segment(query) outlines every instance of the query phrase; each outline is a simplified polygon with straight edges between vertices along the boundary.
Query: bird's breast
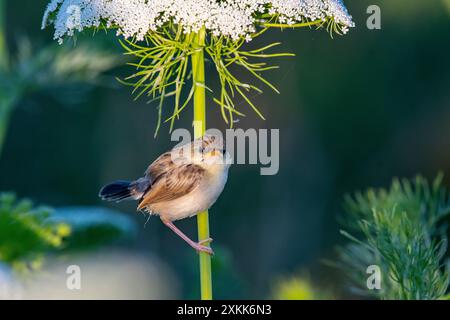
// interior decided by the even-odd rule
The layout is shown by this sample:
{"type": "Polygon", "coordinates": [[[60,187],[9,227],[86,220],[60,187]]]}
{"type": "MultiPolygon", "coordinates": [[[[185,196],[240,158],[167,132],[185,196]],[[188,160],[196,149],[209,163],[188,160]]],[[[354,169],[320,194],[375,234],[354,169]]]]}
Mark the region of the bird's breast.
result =
{"type": "Polygon", "coordinates": [[[149,208],[153,213],[157,214],[166,219],[173,221],[178,220],[196,215],[199,212],[209,209],[216,201],[222,192],[226,183],[228,175],[228,170],[223,170],[225,171],[219,174],[214,173],[214,174],[207,173],[196,188],[189,193],[179,198],[170,201],[151,204],[149,208]]]}

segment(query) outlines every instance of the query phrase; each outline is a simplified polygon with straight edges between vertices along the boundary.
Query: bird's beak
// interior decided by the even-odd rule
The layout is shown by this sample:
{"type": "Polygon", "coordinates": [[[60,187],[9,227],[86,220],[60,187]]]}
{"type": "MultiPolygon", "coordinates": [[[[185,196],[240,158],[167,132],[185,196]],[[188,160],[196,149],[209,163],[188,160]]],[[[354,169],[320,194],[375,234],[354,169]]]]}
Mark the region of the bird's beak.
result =
{"type": "Polygon", "coordinates": [[[220,155],[220,152],[216,150],[213,150],[209,152],[205,155],[208,157],[212,157],[220,155]]]}

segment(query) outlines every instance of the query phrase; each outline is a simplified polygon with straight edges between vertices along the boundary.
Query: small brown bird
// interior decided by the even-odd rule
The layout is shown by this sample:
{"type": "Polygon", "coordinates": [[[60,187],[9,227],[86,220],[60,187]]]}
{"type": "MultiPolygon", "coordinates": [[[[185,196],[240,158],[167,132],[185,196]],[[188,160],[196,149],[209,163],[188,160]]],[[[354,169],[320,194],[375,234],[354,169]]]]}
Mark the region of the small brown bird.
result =
{"type": "Polygon", "coordinates": [[[174,225],[173,221],[194,216],[199,212],[209,209],[215,202],[224,189],[228,176],[229,162],[223,145],[223,141],[219,136],[205,135],[204,137],[180,147],[175,147],[170,151],[163,154],[152,163],[145,172],[144,176],[134,181],[116,181],[103,187],[98,194],[104,200],[119,202],[123,200],[138,200],[139,204],[136,210],[142,210],[154,215],[159,215],[163,223],[171,229],[197,251],[201,251],[213,254],[212,248],[204,245],[213,239],[204,239],[197,243],[192,240],[174,225]]]}

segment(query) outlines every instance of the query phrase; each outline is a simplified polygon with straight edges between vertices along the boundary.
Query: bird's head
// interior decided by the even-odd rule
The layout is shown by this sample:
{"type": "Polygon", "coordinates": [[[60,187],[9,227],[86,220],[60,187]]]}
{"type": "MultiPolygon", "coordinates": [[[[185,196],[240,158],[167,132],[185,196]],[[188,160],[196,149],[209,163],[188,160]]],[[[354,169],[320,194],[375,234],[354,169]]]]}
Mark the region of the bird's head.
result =
{"type": "Polygon", "coordinates": [[[228,168],[231,163],[231,156],[225,151],[223,140],[221,137],[214,135],[205,135],[182,147],[174,149],[178,158],[187,163],[192,163],[206,168],[217,167],[217,168],[224,167],[228,168]]]}

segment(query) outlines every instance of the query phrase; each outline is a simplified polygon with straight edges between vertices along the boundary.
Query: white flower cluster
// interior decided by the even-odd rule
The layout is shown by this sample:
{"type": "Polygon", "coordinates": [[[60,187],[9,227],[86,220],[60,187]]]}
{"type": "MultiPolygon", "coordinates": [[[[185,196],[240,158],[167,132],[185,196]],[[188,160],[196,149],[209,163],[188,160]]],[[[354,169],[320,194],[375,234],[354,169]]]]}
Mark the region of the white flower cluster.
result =
{"type": "Polygon", "coordinates": [[[126,38],[133,37],[142,41],[147,33],[156,30],[170,21],[183,27],[185,33],[196,32],[204,27],[215,35],[222,35],[235,40],[244,37],[249,41],[262,15],[277,16],[280,23],[291,24],[309,21],[332,19],[339,26],[344,33],[355,24],[341,0],[177,0],[51,0],[44,14],[42,28],[52,22],[55,27],[55,38],[61,42],[64,36],[72,36],[75,31],[81,31],[86,28],[98,27],[103,22],[108,28],[116,26],[118,33],[126,38]]]}

